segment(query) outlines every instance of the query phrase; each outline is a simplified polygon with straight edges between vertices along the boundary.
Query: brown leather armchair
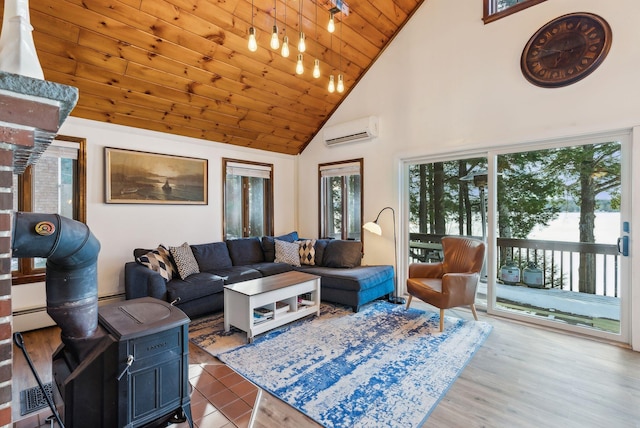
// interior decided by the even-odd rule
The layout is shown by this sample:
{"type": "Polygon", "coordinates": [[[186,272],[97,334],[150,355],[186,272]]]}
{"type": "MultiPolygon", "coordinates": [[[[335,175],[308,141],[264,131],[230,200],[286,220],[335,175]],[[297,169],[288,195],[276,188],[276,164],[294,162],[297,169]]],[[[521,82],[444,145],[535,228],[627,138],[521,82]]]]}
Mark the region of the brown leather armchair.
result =
{"type": "Polygon", "coordinates": [[[472,238],[452,236],[442,237],[443,261],[436,263],[410,263],[407,282],[407,289],[409,296],[406,307],[408,310],[413,296],[440,309],[440,331],[443,331],[444,323],[444,311],[449,308],[466,305],[470,305],[474,318],[478,320],[474,302],[481,269],[484,263],[485,249],[484,242],[472,238]]]}

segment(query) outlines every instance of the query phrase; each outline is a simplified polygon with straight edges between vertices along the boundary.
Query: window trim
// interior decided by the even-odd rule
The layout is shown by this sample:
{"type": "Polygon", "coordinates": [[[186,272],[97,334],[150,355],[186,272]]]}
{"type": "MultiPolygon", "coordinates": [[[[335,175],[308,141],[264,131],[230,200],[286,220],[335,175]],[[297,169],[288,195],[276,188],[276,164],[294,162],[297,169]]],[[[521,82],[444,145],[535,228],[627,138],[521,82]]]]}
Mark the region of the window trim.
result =
{"type": "Polygon", "coordinates": [[[520,3],[514,5],[506,9],[499,12],[493,12],[491,11],[493,4],[498,0],[483,0],[483,21],[485,25],[525,9],[543,2],[547,0],[526,0],[520,3]]]}
{"type": "MultiPolygon", "coordinates": [[[[318,164],[318,236],[323,239],[323,202],[324,194],[322,186],[322,171],[328,169],[328,167],[334,167],[339,168],[339,165],[343,165],[353,163],[359,163],[360,187],[360,210],[361,216],[360,223],[363,224],[363,220],[362,216],[364,212],[364,159],[362,158],[348,160],[318,164]]],[[[348,232],[347,228],[343,227],[342,230],[342,239],[347,239],[346,235],[348,232]]],[[[361,234],[360,242],[364,242],[363,234],[361,234]]]]}
{"type": "MultiPolygon", "coordinates": [[[[222,226],[222,236],[225,241],[227,236],[226,205],[227,198],[226,195],[227,169],[234,164],[242,164],[237,166],[239,168],[246,168],[248,171],[252,169],[256,171],[256,177],[263,176],[268,169],[268,185],[266,189],[267,195],[264,211],[265,218],[264,222],[266,230],[264,235],[273,235],[274,231],[274,182],[273,178],[274,166],[273,164],[228,158],[222,158],[222,226]]],[[[244,219],[248,219],[247,204],[243,205],[243,238],[245,234],[244,219]]],[[[244,181],[249,176],[242,176],[244,181]]]]}
{"type": "MultiPolygon", "coordinates": [[[[57,135],[53,140],[78,143],[77,163],[75,191],[75,199],[74,204],[75,208],[74,219],[86,224],[86,139],[82,138],[62,135],[57,135]]],[[[17,260],[19,267],[17,271],[12,271],[12,285],[15,285],[40,282],[44,282],[46,278],[46,270],[43,268],[33,268],[33,258],[21,258],[17,260]]],[[[32,165],[28,165],[23,174],[18,175],[18,187],[24,190],[17,195],[14,195],[17,199],[19,211],[31,212],[33,200],[32,197],[32,165]]]]}

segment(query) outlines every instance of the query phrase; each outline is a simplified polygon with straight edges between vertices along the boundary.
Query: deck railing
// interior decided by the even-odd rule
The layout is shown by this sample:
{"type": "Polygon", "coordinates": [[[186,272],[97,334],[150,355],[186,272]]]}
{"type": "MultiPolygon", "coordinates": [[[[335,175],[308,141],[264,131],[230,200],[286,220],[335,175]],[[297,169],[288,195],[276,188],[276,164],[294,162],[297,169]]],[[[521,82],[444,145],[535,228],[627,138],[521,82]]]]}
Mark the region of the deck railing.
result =
{"type": "MultiPolygon", "coordinates": [[[[580,291],[579,279],[579,270],[581,255],[584,262],[589,263],[594,267],[595,295],[619,297],[619,253],[616,245],[608,244],[582,243],[505,238],[497,238],[498,258],[496,270],[499,279],[501,267],[505,265],[507,259],[511,259],[520,270],[521,274],[531,261],[542,271],[543,288],[555,288],[572,291],[580,291]]],[[[440,241],[441,235],[411,233],[410,238],[409,259],[413,262],[427,262],[441,260],[442,256],[440,241]]]]}

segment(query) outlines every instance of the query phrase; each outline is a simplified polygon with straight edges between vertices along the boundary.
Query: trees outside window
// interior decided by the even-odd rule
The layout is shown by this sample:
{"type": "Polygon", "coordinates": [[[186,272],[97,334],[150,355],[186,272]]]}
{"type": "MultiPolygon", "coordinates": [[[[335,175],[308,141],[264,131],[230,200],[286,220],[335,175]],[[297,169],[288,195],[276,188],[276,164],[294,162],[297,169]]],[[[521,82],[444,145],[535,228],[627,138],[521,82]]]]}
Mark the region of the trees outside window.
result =
{"type": "Polygon", "coordinates": [[[361,240],[362,214],[362,187],[363,159],[357,159],[340,162],[323,164],[319,164],[320,226],[320,237],[327,238],[361,240]]]}
{"type": "MultiPolygon", "coordinates": [[[[23,212],[54,213],[86,223],[86,139],[64,136],[57,136],[35,164],[27,167],[22,175],[14,174],[13,178],[14,210],[23,212]]],[[[18,284],[45,281],[45,258],[13,258],[12,263],[12,284],[18,284]]]]}
{"type": "Polygon", "coordinates": [[[244,237],[273,235],[273,187],[272,180],[273,168],[272,164],[255,163],[231,159],[223,159],[224,183],[224,229],[223,234],[226,239],[234,239],[244,237]]]}

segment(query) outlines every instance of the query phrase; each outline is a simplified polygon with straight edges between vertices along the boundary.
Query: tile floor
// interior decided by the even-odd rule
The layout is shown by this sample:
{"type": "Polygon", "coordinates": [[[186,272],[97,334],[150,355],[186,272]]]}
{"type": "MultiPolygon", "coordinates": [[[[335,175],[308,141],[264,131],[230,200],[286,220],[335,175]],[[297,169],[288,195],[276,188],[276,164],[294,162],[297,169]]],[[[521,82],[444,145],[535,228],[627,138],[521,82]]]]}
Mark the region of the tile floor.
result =
{"type": "MultiPolygon", "coordinates": [[[[249,428],[254,406],[259,396],[259,389],[222,363],[189,364],[189,380],[193,389],[191,395],[191,411],[195,428],[249,428]]],[[[26,428],[49,427],[53,426],[46,419],[51,416],[51,412],[46,409],[18,421],[14,423],[14,428],[26,428]]],[[[189,427],[188,423],[170,425],[170,427],[183,428],[189,427]]]]}

